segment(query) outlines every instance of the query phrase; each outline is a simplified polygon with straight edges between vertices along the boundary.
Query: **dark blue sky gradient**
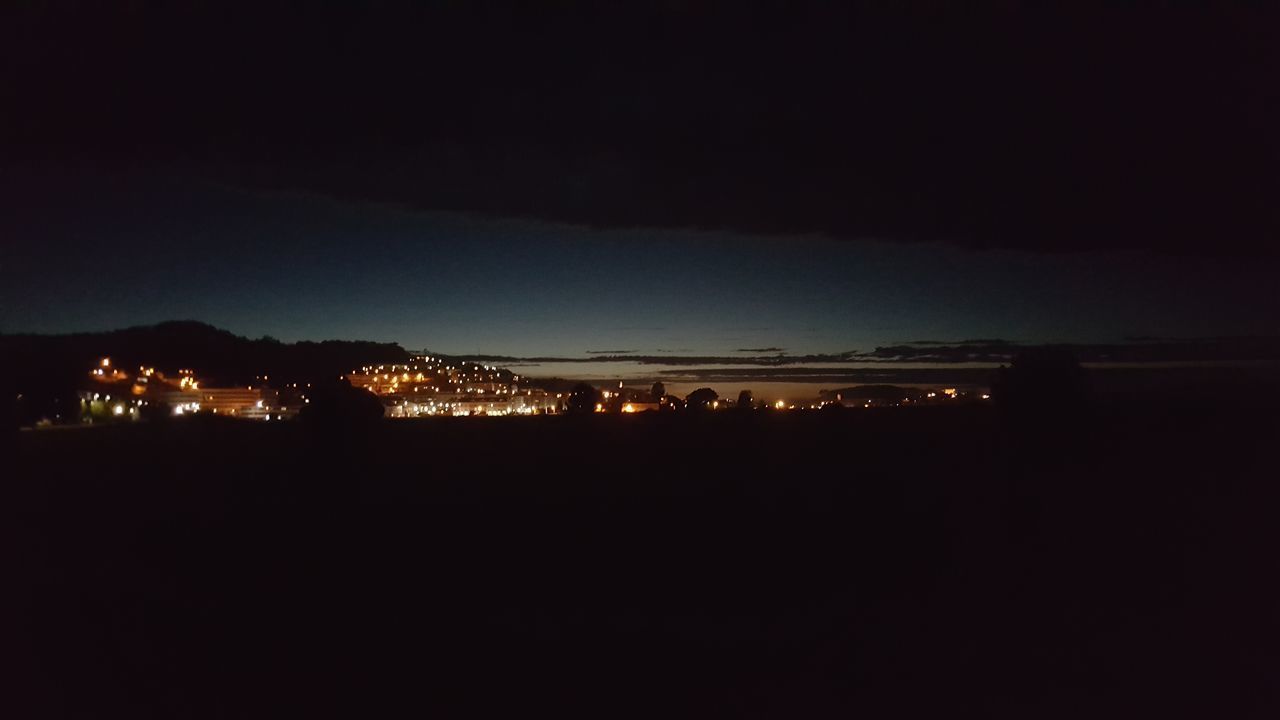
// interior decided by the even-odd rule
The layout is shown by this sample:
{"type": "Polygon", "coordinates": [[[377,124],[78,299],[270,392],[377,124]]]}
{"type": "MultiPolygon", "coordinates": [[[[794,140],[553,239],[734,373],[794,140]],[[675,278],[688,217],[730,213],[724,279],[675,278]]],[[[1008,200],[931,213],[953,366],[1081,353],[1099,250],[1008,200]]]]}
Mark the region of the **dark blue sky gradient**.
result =
{"type": "Polygon", "coordinates": [[[138,184],[95,181],[67,186],[55,209],[38,205],[18,208],[0,223],[5,240],[0,256],[0,331],[55,333],[116,328],[173,319],[198,319],[246,336],[272,335],[285,341],[334,338],[390,341],[445,353],[581,356],[592,350],[626,350],[640,353],[733,354],[740,349],[774,347],[796,354],[862,350],[903,341],[999,338],[1024,342],[1112,342],[1131,336],[1188,337],[1274,333],[1276,259],[1179,258],[1142,251],[1052,253],[1000,250],[979,251],[937,244],[838,240],[691,230],[611,229],[405,210],[379,205],[338,202],[313,195],[251,192],[190,181],[138,184]]]}

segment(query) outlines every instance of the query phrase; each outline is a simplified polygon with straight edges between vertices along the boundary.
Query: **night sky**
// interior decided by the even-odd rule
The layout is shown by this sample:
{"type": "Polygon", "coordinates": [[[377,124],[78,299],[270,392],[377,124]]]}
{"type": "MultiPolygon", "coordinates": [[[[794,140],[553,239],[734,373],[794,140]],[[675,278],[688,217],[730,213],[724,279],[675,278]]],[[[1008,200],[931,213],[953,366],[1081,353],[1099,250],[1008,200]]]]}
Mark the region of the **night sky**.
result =
{"type": "Polygon", "coordinates": [[[703,354],[840,352],[908,341],[999,338],[1021,342],[1114,342],[1133,337],[1193,337],[1273,334],[1277,309],[1280,69],[1274,12],[1266,7],[1101,9],[1079,2],[1031,11],[1012,3],[873,4],[869,8],[665,2],[640,11],[575,4],[444,3],[324,12],[262,3],[248,12],[209,2],[172,10],[145,2],[106,11],[55,3],[7,9],[0,41],[0,237],[0,332],[103,330],[170,319],[198,319],[249,337],[370,339],[444,352],[580,357],[599,352],[703,354]]]}

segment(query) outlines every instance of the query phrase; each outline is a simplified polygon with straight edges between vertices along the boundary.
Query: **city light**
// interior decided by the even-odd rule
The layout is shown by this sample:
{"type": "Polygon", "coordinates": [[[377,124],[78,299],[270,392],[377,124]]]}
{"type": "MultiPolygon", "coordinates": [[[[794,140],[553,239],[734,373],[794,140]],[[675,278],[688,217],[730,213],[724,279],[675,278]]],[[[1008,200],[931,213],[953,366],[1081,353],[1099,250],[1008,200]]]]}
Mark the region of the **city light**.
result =
{"type": "MultiPolygon", "coordinates": [[[[564,393],[550,393],[538,387],[517,387],[515,375],[496,366],[477,364],[454,366],[416,355],[413,363],[357,366],[349,375],[338,376],[356,388],[363,388],[378,398],[387,417],[404,418],[443,415],[481,417],[556,414],[565,412],[564,393]]],[[[267,375],[258,375],[256,383],[246,386],[204,388],[191,369],[183,368],[173,378],[141,364],[138,377],[104,369],[111,361],[102,356],[92,372],[97,382],[109,386],[131,380],[129,395],[146,397],[174,409],[178,415],[202,412],[262,420],[286,420],[312,401],[296,392],[304,383],[286,382],[273,389],[267,375]]],[[[684,405],[664,397],[654,403],[647,388],[631,388],[622,381],[610,381],[598,391],[599,402],[593,404],[596,413],[637,414],[660,409],[678,409],[684,405]]],[[[928,398],[963,399],[971,395],[956,388],[942,388],[890,399],[866,398],[862,407],[905,407],[923,403],[928,398]]],[[[791,401],[780,398],[763,406],[777,410],[808,411],[846,404],[842,393],[833,393],[834,399],[791,401]]],[[[732,401],[709,400],[703,407],[711,411],[736,407],[732,401]]],[[[131,402],[127,412],[108,403],[107,414],[137,414],[131,402]]],[[[973,393],[973,397],[989,400],[991,395],[973,393]]]]}

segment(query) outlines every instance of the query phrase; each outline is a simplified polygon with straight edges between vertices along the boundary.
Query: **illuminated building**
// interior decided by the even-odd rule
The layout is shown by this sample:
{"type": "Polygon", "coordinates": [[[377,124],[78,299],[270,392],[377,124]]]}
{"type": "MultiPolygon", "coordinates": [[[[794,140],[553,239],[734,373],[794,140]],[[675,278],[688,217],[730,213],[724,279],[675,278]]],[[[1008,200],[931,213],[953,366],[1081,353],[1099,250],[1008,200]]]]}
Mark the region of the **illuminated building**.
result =
{"type": "Polygon", "coordinates": [[[102,358],[89,374],[91,389],[80,392],[84,421],[139,419],[147,406],[160,407],[174,415],[206,413],[249,419],[266,420],[292,417],[306,400],[301,393],[292,393],[288,407],[282,405],[280,392],[264,386],[208,387],[188,368],[179,369],[173,377],[150,367],[139,367],[137,373],[127,373],[112,365],[110,358],[102,358]]]}
{"type": "Polygon", "coordinates": [[[199,391],[201,410],[253,419],[264,419],[268,415],[278,415],[287,412],[278,406],[278,393],[268,388],[206,388],[199,391]]]}

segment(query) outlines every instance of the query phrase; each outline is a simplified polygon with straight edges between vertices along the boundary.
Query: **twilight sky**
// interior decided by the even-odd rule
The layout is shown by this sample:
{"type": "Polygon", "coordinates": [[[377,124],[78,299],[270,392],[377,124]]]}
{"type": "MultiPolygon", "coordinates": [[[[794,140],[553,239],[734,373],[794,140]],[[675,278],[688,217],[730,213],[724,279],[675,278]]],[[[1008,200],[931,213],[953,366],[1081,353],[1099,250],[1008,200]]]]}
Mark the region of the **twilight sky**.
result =
{"type": "Polygon", "coordinates": [[[0,325],[6,331],[60,332],[105,329],[172,319],[199,319],[247,336],[273,335],[283,340],[353,338],[387,341],[449,353],[581,356],[594,351],[725,355],[776,348],[792,354],[832,353],[909,341],[996,338],[1025,342],[1117,342],[1129,337],[1194,337],[1274,333],[1275,262],[1266,258],[1201,257],[1192,261],[1142,250],[1039,253],[1020,250],[976,250],[933,243],[902,244],[873,240],[835,240],[818,236],[762,237],[727,231],[597,228],[340,202],[298,194],[254,193],[192,182],[142,187],[96,179],[89,186],[111,189],[68,196],[59,217],[46,217],[38,229],[9,228],[10,238],[26,231],[27,242],[7,246],[0,325]]]}
{"type": "Polygon", "coordinates": [[[8,11],[0,54],[0,143],[0,332],[67,332],[194,318],[252,337],[381,339],[448,353],[579,356],[598,351],[728,355],[751,348],[827,354],[915,340],[1118,341],[1131,336],[1190,337],[1274,334],[1280,225],[1276,19],[1266,7],[1157,8],[1086,3],[1028,9],[1002,3],[822,4],[664,3],[636,9],[577,3],[385,3],[376,8],[314,9],[264,2],[247,12],[217,4],[170,9],[144,3],[101,9],[41,2],[8,11]]]}

